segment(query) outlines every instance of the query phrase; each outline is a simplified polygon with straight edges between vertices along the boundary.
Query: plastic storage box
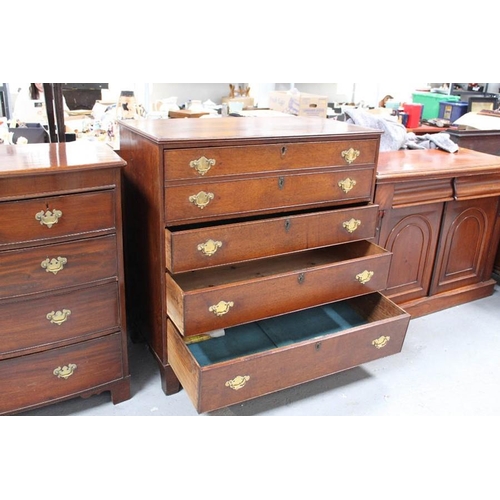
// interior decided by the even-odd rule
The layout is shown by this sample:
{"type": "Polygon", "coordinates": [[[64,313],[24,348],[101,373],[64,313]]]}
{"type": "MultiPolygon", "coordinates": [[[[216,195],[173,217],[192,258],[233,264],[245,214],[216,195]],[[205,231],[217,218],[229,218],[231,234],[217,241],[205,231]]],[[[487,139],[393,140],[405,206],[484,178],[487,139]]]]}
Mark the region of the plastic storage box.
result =
{"type": "Polygon", "coordinates": [[[468,112],[468,102],[453,102],[445,101],[439,103],[439,118],[444,118],[442,119],[448,120],[452,123],[463,115],[468,112]]]}
{"type": "Polygon", "coordinates": [[[460,101],[460,97],[451,95],[435,93],[431,92],[414,92],[412,95],[412,102],[417,103],[423,104],[424,108],[423,107],[422,119],[426,120],[440,117],[439,116],[440,102],[445,101],[452,102],[456,102],[460,101]]]}

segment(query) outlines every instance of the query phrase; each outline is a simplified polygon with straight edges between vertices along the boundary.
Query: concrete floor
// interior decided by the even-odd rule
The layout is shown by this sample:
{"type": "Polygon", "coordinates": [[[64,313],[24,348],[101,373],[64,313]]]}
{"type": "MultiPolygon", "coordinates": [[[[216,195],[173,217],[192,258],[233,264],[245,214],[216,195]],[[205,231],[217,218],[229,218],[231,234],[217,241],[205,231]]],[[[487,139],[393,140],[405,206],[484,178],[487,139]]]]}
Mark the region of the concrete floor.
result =
{"type": "MultiPolygon", "coordinates": [[[[347,371],[247,402],[206,414],[201,416],[483,416],[500,416],[500,288],[497,284],[493,296],[411,320],[403,349],[400,354],[374,361],[347,371]]],[[[184,390],[172,396],[165,396],[161,388],[159,373],[156,363],[144,344],[130,344],[132,398],[116,406],[111,403],[108,392],[86,399],[79,398],[23,413],[27,416],[195,416],[197,413],[184,390]]]]}

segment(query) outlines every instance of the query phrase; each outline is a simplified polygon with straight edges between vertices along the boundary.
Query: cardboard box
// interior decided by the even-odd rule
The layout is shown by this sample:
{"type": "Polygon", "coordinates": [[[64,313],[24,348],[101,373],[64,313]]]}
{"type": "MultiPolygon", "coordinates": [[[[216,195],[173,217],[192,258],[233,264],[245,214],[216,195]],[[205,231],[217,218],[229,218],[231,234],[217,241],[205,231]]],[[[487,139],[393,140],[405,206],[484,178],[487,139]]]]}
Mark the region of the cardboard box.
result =
{"type": "Polygon", "coordinates": [[[327,96],[289,91],[271,91],[269,97],[269,108],[272,110],[279,111],[299,116],[313,116],[326,117],[327,114],[328,100],[327,96]]]}

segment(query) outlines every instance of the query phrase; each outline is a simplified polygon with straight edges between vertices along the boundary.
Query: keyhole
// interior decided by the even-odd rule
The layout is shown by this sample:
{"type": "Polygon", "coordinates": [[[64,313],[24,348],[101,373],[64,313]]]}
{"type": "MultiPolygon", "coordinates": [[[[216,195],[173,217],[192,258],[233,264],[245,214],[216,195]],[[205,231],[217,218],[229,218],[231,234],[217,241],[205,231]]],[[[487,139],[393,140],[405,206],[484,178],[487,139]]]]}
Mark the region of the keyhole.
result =
{"type": "Polygon", "coordinates": [[[316,343],[315,347],[316,351],[319,351],[321,348],[321,342],[317,342],[319,343],[316,343]]]}
{"type": "Polygon", "coordinates": [[[285,221],[285,225],[284,225],[286,233],[287,232],[289,231],[291,227],[291,223],[289,219],[286,219],[285,221]]]}
{"type": "Polygon", "coordinates": [[[280,190],[283,189],[285,182],[285,181],[284,177],[279,177],[278,181],[278,185],[280,190]]]}
{"type": "Polygon", "coordinates": [[[287,151],[287,149],[284,145],[281,149],[281,156],[285,156],[285,155],[287,151]]]}
{"type": "Polygon", "coordinates": [[[305,277],[304,273],[300,273],[298,277],[298,283],[301,284],[304,282],[305,278],[305,277]]]}

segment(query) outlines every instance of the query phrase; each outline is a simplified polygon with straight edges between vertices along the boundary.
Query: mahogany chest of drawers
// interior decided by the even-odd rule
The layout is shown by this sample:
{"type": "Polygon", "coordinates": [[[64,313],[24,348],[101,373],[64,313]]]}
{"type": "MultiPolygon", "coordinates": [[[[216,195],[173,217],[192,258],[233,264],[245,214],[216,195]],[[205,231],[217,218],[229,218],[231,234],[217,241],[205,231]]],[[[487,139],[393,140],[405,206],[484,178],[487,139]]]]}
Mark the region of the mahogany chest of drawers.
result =
{"type": "Polygon", "coordinates": [[[12,414],[77,396],[85,397],[109,390],[114,404],[130,398],[130,381],[128,364],[124,285],[121,180],[124,161],[106,145],[75,142],[51,144],[30,144],[23,146],[0,145],[0,414],[12,414]]]}
{"type": "Polygon", "coordinates": [[[169,395],[183,387],[199,412],[206,412],[344,370],[401,350],[410,316],[378,292],[385,288],[392,254],[373,243],[378,211],[373,201],[380,132],[330,120],[289,116],[281,118],[224,118],[185,120],[134,120],[120,122],[120,154],[125,160],[125,239],[128,321],[132,336],[146,339],[160,367],[163,391],[169,395]]]}

